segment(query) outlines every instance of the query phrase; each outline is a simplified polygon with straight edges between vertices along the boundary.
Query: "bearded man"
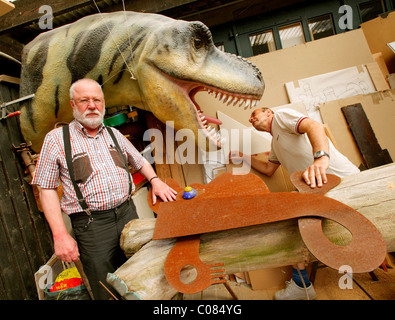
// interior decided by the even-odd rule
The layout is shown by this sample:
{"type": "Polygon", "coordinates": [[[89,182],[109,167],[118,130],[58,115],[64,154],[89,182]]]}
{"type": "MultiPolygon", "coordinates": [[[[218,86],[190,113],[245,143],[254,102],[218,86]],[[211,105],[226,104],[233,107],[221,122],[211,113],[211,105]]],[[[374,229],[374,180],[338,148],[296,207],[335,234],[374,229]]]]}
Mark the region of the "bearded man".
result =
{"type": "Polygon", "coordinates": [[[54,129],[46,135],[37,164],[32,184],[40,186],[40,199],[44,213],[52,232],[56,257],[66,262],[77,261],[81,259],[95,299],[109,299],[110,295],[100,283],[106,283],[107,273],[112,273],[127,260],[119,245],[120,236],[124,226],[132,219],[138,218],[135,206],[131,198],[135,188],[129,169],[129,163],[134,170],[138,170],[152,184],[153,204],[159,196],[163,201],[172,201],[176,199],[176,192],[157,177],[152,167],[141,155],[126,137],[117,130],[103,126],[105,110],[104,96],[100,85],[92,79],[80,79],[70,86],[70,104],[73,109],[74,120],[66,127],[54,129]],[[75,239],[68,233],[62,215],[62,211],[70,216],[75,239]],[[63,190],[62,198],[59,202],[57,189],[61,182],[63,190]]]}

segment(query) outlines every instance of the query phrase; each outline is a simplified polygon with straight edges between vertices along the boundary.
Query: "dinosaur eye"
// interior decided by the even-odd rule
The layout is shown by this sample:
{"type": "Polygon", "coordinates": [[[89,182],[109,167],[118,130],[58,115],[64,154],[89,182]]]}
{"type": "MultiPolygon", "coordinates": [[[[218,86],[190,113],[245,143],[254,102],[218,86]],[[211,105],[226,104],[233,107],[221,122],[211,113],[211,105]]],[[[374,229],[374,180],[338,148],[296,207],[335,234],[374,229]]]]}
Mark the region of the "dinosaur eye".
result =
{"type": "Polygon", "coordinates": [[[202,39],[199,38],[195,38],[194,41],[194,46],[196,49],[200,49],[203,45],[203,43],[202,39]]]}

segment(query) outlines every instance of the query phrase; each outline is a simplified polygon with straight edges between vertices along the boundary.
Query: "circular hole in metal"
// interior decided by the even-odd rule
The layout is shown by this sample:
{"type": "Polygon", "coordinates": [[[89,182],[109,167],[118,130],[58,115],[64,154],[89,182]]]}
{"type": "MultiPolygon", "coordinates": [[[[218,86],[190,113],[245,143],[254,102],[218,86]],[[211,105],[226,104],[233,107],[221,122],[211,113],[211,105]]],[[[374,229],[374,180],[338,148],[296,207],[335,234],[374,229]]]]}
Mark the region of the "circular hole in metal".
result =
{"type": "Polygon", "coordinates": [[[337,245],[342,246],[346,246],[350,244],[352,240],[352,235],[350,231],[342,225],[337,222],[333,220],[324,218],[322,222],[322,227],[324,235],[328,238],[328,240],[337,245]]]}
{"type": "Polygon", "coordinates": [[[193,265],[187,264],[181,270],[180,275],[180,279],[182,283],[187,284],[194,282],[197,276],[197,271],[195,267],[193,265]]]}

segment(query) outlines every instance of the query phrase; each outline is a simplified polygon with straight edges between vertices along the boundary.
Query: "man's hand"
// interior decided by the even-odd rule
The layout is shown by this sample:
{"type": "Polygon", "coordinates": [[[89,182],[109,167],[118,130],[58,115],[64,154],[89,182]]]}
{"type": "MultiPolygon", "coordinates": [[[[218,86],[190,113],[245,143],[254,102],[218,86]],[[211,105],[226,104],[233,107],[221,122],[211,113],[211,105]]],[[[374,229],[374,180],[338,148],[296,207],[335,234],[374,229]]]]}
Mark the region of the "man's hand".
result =
{"type": "Polygon", "coordinates": [[[177,192],[161,180],[158,178],[154,178],[156,179],[151,180],[152,192],[152,201],[154,206],[156,203],[157,197],[158,197],[163,201],[165,202],[177,200],[176,199],[177,192]]]}
{"type": "Polygon", "coordinates": [[[314,163],[306,169],[302,175],[302,176],[306,183],[308,185],[312,188],[318,187],[322,187],[324,183],[327,183],[326,170],[328,169],[329,165],[329,158],[325,156],[322,157],[318,159],[315,159],[314,163]]]}
{"type": "Polygon", "coordinates": [[[54,243],[55,255],[61,260],[65,262],[79,261],[79,256],[80,256],[77,243],[76,242],[70,235],[70,234],[67,233],[61,236],[54,236],[54,243]]]}
{"type": "Polygon", "coordinates": [[[40,199],[43,209],[46,218],[52,231],[54,243],[55,255],[63,261],[67,262],[78,261],[79,257],[78,245],[74,239],[68,232],[64,221],[62,216],[58,194],[56,189],[50,189],[40,188],[40,199]]]}

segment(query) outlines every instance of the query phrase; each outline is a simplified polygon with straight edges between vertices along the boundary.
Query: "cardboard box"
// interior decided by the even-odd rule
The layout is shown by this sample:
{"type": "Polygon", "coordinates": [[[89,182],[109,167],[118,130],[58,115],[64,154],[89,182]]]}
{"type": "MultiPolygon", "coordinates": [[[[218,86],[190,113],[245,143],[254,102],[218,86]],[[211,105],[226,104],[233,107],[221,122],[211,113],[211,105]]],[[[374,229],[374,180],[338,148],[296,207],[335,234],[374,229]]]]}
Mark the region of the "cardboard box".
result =
{"type": "Polygon", "coordinates": [[[381,67],[377,61],[365,65],[368,70],[372,81],[375,87],[376,91],[382,91],[390,89],[390,87],[386,79],[386,73],[383,73],[383,68],[381,67]]]}
{"type": "MultiPolygon", "coordinates": [[[[373,93],[376,89],[367,67],[364,65],[360,65],[314,76],[285,83],[288,96],[291,103],[302,102],[305,106],[310,118],[318,122],[322,121],[318,108],[321,103],[360,94],[373,93]]],[[[376,62],[377,68],[371,70],[381,74],[376,62]]]]}
{"type": "Polygon", "coordinates": [[[391,12],[381,15],[381,16],[361,24],[361,29],[365,36],[367,42],[372,54],[376,53],[380,53],[382,54],[389,72],[390,73],[395,73],[395,55],[392,51],[387,44],[395,40],[395,12],[391,12]]]}
{"type": "Polygon", "coordinates": [[[291,103],[300,102],[304,104],[310,118],[318,122],[323,122],[318,109],[320,104],[326,102],[345,98],[361,94],[366,94],[390,89],[388,84],[382,72],[378,63],[375,61],[364,65],[359,65],[340,70],[338,70],[328,73],[316,75],[308,78],[292,81],[285,84],[288,96],[291,103]]]}
{"type": "Polygon", "coordinates": [[[395,73],[391,73],[393,74],[389,74],[387,77],[387,80],[389,84],[391,89],[395,89],[395,73]]]}
{"type": "Polygon", "coordinates": [[[285,281],[289,281],[292,277],[292,266],[286,266],[282,267],[267,269],[252,271],[248,272],[252,289],[255,290],[264,290],[276,287],[285,287],[285,281]]]}
{"type": "Polygon", "coordinates": [[[382,149],[387,149],[393,159],[395,159],[395,142],[393,138],[395,135],[394,121],[395,117],[395,90],[387,90],[365,95],[360,95],[344,99],[323,103],[320,108],[321,115],[325,124],[329,127],[338,145],[338,150],[348,157],[351,162],[358,166],[363,163],[360,153],[341,110],[342,107],[358,103],[360,102],[367,116],[379,143],[382,149]]]}
{"type": "Polygon", "coordinates": [[[142,187],[135,192],[132,197],[134,203],[136,207],[136,211],[138,215],[139,219],[148,218],[154,218],[154,215],[152,210],[149,206],[147,202],[148,192],[148,188],[146,187],[142,187]]]}
{"type": "Polygon", "coordinates": [[[388,68],[386,64],[382,53],[380,52],[372,54],[372,55],[375,61],[378,65],[381,71],[385,78],[389,73],[388,68]]]}

